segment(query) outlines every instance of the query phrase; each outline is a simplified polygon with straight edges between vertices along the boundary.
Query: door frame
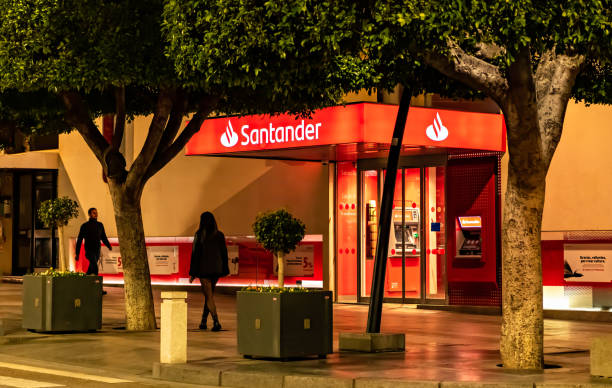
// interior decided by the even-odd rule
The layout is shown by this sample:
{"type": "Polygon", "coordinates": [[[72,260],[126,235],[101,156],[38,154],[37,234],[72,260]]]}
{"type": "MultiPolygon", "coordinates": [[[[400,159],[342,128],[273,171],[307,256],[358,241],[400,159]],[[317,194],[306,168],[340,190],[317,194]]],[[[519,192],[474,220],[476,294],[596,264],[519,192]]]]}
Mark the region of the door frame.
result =
{"type": "MultiPolygon", "coordinates": [[[[12,212],[13,216],[12,253],[12,269],[11,271],[13,275],[23,275],[34,270],[36,248],[35,243],[36,220],[35,197],[36,180],[35,175],[43,173],[50,173],[53,197],[56,198],[58,194],[58,170],[52,169],[21,169],[13,171],[13,191],[12,212]],[[30,193],[25,193],[25,195],[29,195],[32,208],[31,217],[31,228],[29,229],[30,251],[29,265],[25,272],[23,267],[19,266],[19,221],[21,217],[19,210],[22,196],[19,178],[22,176],[29,176],[31,180],[31,188],[30,193]]],[[[56,228],[51,228],[51,267],[56,268],[57,264],[58,250],[59,248],[56,242],[56,228]]]]}
{"type": "MultiPolygon", "coordinates": [[[[362,267],[361,263],[362,251],[362,209],[363,205],[362,176],[362,171],[373,170],[381,171],[387,168],[387,159],[383,158],[375,159],[361,159],[357,161],[356,175],[357,181],[357,253],[356,257],[357,273],[357,303],[369,303],[370,297],[362,296],[362,267]]],[[[425,239],[423,237],[420,242],[421,246],[420,253],[420,268],[421,294],[420,298],[405,298],[405,252],[402,253],[402,298],[383,298],[384,302],[411,304],[449,304],[446,258],[447,253],[445,248],[443,271],[445,290],[445,299],[430,299],[426,297],[426,276],[427,276],[425,239]]],[[[448,160],[448,155],[444,153],[435,154],[400,156],[398,170],[413,168],[419,168],[420,184],[420,198],[421,220],[423,220],[423,204],[425,200],[425,184],[424,173],[426,167],[446,167],[448,160]]],[[[445,229],[445,244],[448,240],[449,234],[447,211],[444,215],[445,229]]],[[[444,182],[445,208],[448,195],[447,176],[445,172],[444,182]]],[[[421,236],[426,236],[426,222],[422,221],[419,232],[421,236]]],[[[381,188],[381,179],[377,179],[379,195],[382,195],[381,188]]],[[[402,204],[405,204],[405,190],[402,190],[402,204]]],[[[405,186],[405,174],[402,174],[402,186],[405,186]]],[[[402,210],[403,223],[405,218],[404,210],[402,210]]]]}

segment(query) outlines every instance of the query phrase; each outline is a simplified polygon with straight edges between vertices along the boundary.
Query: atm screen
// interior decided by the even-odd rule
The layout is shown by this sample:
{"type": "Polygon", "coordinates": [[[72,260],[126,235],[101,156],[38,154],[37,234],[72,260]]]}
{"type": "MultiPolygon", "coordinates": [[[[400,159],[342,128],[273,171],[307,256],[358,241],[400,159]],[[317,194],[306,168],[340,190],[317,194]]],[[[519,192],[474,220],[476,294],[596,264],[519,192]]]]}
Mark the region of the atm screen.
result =
{"type": "Polygon", "coordinates": [[[464,229],[480,229],[482,225],[481,218],[480,216],[459,216],[458,219],[461,228],[464,229]]]}

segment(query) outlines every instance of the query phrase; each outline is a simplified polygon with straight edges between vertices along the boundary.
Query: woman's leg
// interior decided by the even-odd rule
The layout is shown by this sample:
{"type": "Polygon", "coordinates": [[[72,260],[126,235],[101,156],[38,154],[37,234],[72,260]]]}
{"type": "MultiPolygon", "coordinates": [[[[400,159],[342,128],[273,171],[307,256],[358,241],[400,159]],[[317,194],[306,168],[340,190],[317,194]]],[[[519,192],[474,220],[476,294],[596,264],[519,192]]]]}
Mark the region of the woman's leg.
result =
{"type": "Polygon", "coordinates": [[[201,290],[204,297],[204,306],[200,325],[199,326],[200,329],[205,330],[207,329],[207,319],[209,312],[208,307],[206,301],[207,300],[205,288],[205,280],[207,279],[201,278],[200,277],[201,290]]]}
{"type": "Polygon", "coordinates": [[[213,282],[209,279],[203,278],[202,281],[202,287],[205,297],[205,303],[212,316],[214,321],[218,321],[216,307],[213,295],[212,286],[213,282]]]}

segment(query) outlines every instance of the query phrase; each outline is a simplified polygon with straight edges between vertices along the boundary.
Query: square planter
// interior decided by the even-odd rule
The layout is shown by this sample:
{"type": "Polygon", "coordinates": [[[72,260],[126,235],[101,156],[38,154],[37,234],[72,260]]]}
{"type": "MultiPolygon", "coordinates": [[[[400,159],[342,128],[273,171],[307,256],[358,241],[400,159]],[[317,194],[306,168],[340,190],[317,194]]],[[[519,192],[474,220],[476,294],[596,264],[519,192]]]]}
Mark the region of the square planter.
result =
{"type": "Polygon", "coordinates": [[[102,276],[62,277],[25,275],[23,279],[23,328],[38,331],[88,331],[100,329],[102,320],[102,276]]]}
{"type": "Polygon", "coordinates": [[[240,291],[237,294],[237,308],[238,352],[247,357],[288,358],[316,355],[322,357],[333,352],[333,304],[331,291],[288,292],[280,293],[240,291]]]}

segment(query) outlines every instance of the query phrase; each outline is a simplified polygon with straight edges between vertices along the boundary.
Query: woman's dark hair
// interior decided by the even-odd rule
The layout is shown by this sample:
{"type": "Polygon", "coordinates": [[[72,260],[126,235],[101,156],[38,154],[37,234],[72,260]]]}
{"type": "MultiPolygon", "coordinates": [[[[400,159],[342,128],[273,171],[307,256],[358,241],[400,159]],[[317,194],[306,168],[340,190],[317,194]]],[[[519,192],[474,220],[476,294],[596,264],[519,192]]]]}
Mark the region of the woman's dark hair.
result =
{"type": "Polygon", "coordinates": [[[205,239],[209,238],[215,235],[218,231],[217,224],[213,214],[210,212],[205,212],[201,214],[199,229],[198,228],[198,233],[201,233],[202,237],[205,239]]]}

